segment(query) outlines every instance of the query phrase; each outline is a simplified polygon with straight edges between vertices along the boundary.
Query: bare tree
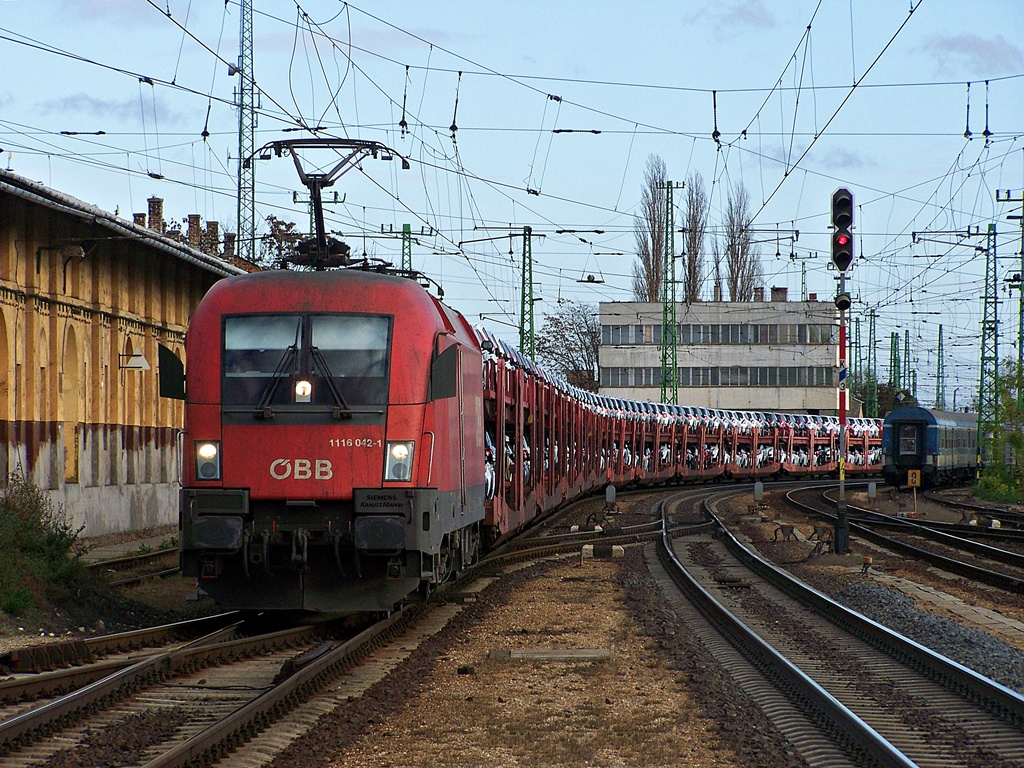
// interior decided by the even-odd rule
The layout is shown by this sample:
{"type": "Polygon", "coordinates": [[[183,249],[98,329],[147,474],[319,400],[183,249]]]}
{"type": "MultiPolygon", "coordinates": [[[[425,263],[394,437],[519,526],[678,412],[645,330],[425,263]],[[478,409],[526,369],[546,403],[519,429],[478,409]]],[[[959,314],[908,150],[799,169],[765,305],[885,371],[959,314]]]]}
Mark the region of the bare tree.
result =
{"type": "Polygon", "coordinates": [[[710,208],[710,202],[701,173],[690,174],[686,184],[684,211],[685,245],[686,251],[684,264],[683,287],[683,300],[688,303],[698,302],[703,284],[703,255],[706,231],[710,208]]]}
{"type": "Polygon", "coordinates": [[[667,169],[664,161],[658,155],[650,155],[647,162],[642,193],[640,215],[635,217],[633,227],[637,259],[633,265],[633,291],[635,300],[642,302],[658,302],[661,298],[665,228],[665,191],[667,180],[667,169]]]}
{"type": "Polygon", "coordinates": [[[553,372],[562,374],[570,384],[591,391],[598,391],[598,348],[600,340],[600,327],[596,306],[567,300],[560,300],[556,313],[546,314],[536,337],[537,356],[542,364],[553,372]]]}
{"type": "Polygon", "coordinates": [[[722,248],[725,257],[729,295],[730,301],[749,301],[753,299],[754,289],[763,283],[763,268],[761,264],[759,249],[754,245],[751,229],[752,218],[749,195],[742,183],[738,183],[729,193],[725,218],[722,248]]]}
{"type": "Polygon", "coordinates": [[[279,267],[285,262],[293,258],[297,252],[298,244],[305,236],[296,229],[297,225],[293,222],[288,222],[271,214],[266,219],[269,229],[268,233],[261,236],[259,244],[259,252],[256,261],[259,265],[265,268],[272,268],[279,267]]]}

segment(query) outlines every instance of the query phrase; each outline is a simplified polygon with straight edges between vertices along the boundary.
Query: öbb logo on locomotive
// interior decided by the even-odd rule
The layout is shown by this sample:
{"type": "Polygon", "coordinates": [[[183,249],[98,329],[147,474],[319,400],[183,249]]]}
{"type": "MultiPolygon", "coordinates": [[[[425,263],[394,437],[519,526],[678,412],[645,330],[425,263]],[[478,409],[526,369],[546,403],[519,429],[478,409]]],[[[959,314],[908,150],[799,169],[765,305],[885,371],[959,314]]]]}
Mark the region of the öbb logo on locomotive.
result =
{"type": "Polygon", "coordinates": [[[271,476],[276,480],[286,480],[290,477],[296,480],[314,479],[319,480],[330,480],[333,476],[333,468],[330,460],[322,459],[311,460],[305,459],[287,459],[281,458],[271,462],[269,470],[271,476]]]}

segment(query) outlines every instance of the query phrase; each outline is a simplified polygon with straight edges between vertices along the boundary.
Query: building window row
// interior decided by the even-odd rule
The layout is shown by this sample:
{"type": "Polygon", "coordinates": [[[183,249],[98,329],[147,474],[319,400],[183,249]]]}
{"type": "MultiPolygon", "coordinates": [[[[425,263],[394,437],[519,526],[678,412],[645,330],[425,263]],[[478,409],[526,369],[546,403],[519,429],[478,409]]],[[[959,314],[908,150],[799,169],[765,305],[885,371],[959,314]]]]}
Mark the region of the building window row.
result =
{"type": "MultiPolygon", "coordinates": [[[[835,369],[831,367],[803,366],[770,367],[727,366],[723,367],[677,367],[677,384],[681,387],[835,387],[835,369]]],[[[662,383],[661,369],[652,367],[601,367],[600,372],[600,387],[660,387],[662,383]]]]}
{"type": "MultiPolygon", "coordinates": [[[[837,344],[837,327],[833,325],[805,324],[677,324],[676,342],[680,345],[725,345],[729,344],[758,345],[776,344],[780,345],[837,344]]],[[[607,345],[638,345],[662,343],[662,328],[661,324],[647,325],[601,325],[601,343],[607,345]]]]}

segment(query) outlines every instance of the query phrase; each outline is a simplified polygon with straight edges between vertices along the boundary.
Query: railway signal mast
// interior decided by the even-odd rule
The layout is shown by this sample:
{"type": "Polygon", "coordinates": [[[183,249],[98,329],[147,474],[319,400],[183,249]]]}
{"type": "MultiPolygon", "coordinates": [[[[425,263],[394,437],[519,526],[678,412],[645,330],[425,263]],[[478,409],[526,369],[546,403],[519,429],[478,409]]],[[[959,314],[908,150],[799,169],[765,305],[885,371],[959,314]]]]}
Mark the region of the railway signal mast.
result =
{"type": "Polygon", "coordinates": [[[847,452],[846,415],[848,376],[849,371],[847,357],[847,325],[851,299],[846,286],[846,273],[854,260],[852,231],[854,202],[852,192],[845,188],[839,188],[832,194],[831,209],[832,236],[831,259],[840,274],[838,292],[835,299],[835,305],[839,311],[839,440],[839,492],[834,547],[837,554],[849,553],[849,524],[845,494],[845,468],[847,452]]]}

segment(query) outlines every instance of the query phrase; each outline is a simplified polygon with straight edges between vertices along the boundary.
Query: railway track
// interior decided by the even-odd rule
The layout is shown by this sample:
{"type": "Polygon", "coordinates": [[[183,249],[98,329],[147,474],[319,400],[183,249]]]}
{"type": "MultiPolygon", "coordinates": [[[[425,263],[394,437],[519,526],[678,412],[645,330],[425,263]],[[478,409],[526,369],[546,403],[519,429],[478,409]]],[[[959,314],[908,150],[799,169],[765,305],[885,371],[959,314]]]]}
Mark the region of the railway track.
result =
{"type": "MultiPolygon", "coordinates": [[[[660,524],[612,525],[599,532],[565,533],[569,523],[559,520],[555,530],[537,529],[482,563],[469,578],[449,584],[427,603],[416,603],[355,635],[324,634],[279,640],[276,647],[232,646],[240,637],[200,638],[173,662],[154,662],[157,673],[137,684],[125,683],[120,690],[18,736],[0,730],[0,742],[7,754],[0,759],[0,768],[41,760],[65,760],[64,764],[102,764],[110,755],[128,750],[127,730],[142,745],[130,762],[148,767],[220,764],[251,767],[265,764],[312,730],[319,718],[369,691],[473,602],[485,587],[526,563],[578,555],[583,544],[617,542],[626,547],[667,538],[660,524]],[[204,645],[212,646],[212,660],[188,656],[204,645]]],[[[728,560],[731,556],[698,501],[716,490],[700,487],[673,492],[666,503],[670,548],[712,590],[721,605],[746,607],[743,625],[760,626],[790,662],[759,660],[754,667],[735,645],[714,632],[699,610],[678,596],[670,609],[717,655],[739,684],[746,685],[773,721],[815,766],[883,765],[887,766],[1014,765],[1024,754],[1000,745],[992,734],[1021,739],[1016,727],[975,711],[965,712],[962,701],[926,678],[910,683],[908,673],[889,658],[877,656],[868,642],[830,631],[791,596],[771,586],[764,577],[728,560]],[[780,701],[775,685],[798,692],[802,704],[780,701]],[[895,722],[876,727],[865,707],[895,722]],[[986,724],[981,735],[960,724],[960,719],[986,724]],[[821,710],[832,698],[843,705],[825,716],[821,710]],[[975,760],[986,749],[996,757],[975,760]],[[806,704],[816,695],[826,704],[806,704]],[[937,762],[928,750],[943,754],[937,762]],[[811,696],[815,684],[824,691],[811,696]],[[816,680],[828,672],[830,681],[816,680]]],[[[998,702],[989,706],[1006,714],[1015,703],[998,702]]],[[[147,662],[159,655],[147,650],[147,662]]]]}
{"type": "Polygon", "coordinates": [[[999,520],[1001,524],[1008,524],[1016,528],[1024,527],[1024,513],[1022,509],[963,501],[951,498],[945,494],[933,491],[928,491],[923,495],[929,500],[942,505],[965,512],[977,519],[999,520]]]}
{"type": "Polygon", "coordinates": [[[108,581],[108,586],[117,587],[128,586],[152,579],[162,578],[180,573],[180,568],[177,564],[178,553],[177,549],[162,549],[149,552],[139,553],[88,563],[85,568],[95,571],[125,572],[129,574],[108,581]],[[173,558],[175,562],[175,566],[168,566],[167,562],[173,558]],[[153,568],[162,564],[163,567],[153,568]]]}
{"type": "MultiPolygon", "coordinates": [[[[899,766],[1021,765],[1024,759],[1024,698],[869,621],[812,590],[743,548],[722,526],[716,538],[701,534],[683,538],[661,537],[658,556],[673,579],[700,608],[700,621],[694,620],[695,630],[752,696],[773,715],[773,720],[814,766],[861,764],[899,766]]],[[[673,609],[697,612],[677,599],[673,609]]]]}
{"type": "MultiPolygon", "coordinates": [[[[433,601],[412,604],[353,635],[340,636],[327,624],[300,627],[249,636],[242,618],[224,616],[218,628],[189,642],[80,665],[72,669],[17,677],[6,684],[7,707],[0,712],[0,768],[54,759],[99,764],[126,748],[126,738],[144,745],[132,759],[150,768],[214,763],[231,751],[229,765],[264,765],[267,753],[279,753],[315,723],[317,718],[380,680],[424,640],[434,634],[507,567],[571,552],[577,554],[582,543],[603,536],[597,532],[547,542],[539,530],[533,542],[483,563],[468,578],[447,586],[433,601]]],[[[131,649],[168,638],[156,629],[117,641],[99,638],[78,652],[83,662],[101,655],[100,643],[131,649]]],[[[38,669],[46,658],[51,664],[68,657],[66,646],[7,660],[38,669]]],[[[650,524],[611,538],[622,543],[656,535],[650,524]]]]}
{"type": "MultiPolygon", "coordinates": [[[[975,532],[970,525],[958,527],[960,536],[947,532],[936,526],[901,520],[851,507],[851,512],[861,513],[859,520],[850,519],[851,535],[858,536],[890,551],[915,558],[941,570],[1016,594],[1024,594],[1024,553],[974,541],[975,532]],[[897,531],[896,535],[882,534],[878,529],[897,531]]],[[[813,516],[834,521],[834,503],[817,488],[805,488],[792,491],[785,498],[793,507],[813,516]]]]}
{"type": "Polygon", "coordinates": [[[327,631],[325,626],[303,626],[252,635],[254,627],[240,618],[226,617],[218,628],[196,639],[136,656],[83,668],[93,673],[100,672],[100,678],[83,684],[71,676],[58,681],[58,672],[36,677],[15,678],[8,690],[11,695],[20,687],[26,696],[38,699],[29,705],[20,702],[6,706],[0,726],[0,765],[23,765],[26,759],[36,760],[69,749],[68,745],[97,729],[102,730],[118,720],[154,709],[146,704],[154,690],[166,694],[192,676],[213,678],[220,674],[216,670],[251,660],[282,669],[283,659],[293,657],[297,646],[305,649],[322,640],[327,631]],[[75,687],[69,694],[49,695],[68,687],[75,687]]]}

